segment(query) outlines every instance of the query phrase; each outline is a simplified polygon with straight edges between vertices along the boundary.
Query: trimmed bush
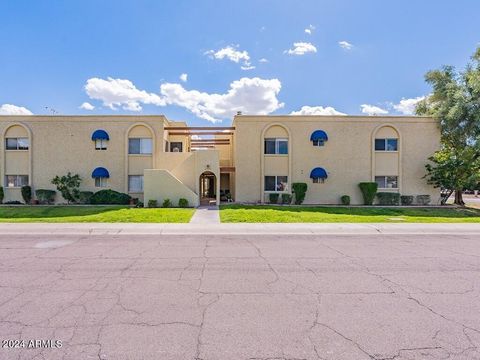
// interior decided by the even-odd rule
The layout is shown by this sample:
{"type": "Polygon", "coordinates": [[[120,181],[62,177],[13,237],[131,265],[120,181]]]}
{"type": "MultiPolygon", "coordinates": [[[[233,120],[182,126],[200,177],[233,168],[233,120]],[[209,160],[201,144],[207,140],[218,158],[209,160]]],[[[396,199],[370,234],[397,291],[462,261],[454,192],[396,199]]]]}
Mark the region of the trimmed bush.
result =
{"type": "Polygon", "coordinates": [[[385,205],[390,206],[395,205],[399,205],[400,201],[400,195],[399,193],[387,192],[380,192],[376,194],[378,201],[379,205],[385,205]]]}
{"type": "Polygon", "coordinates": [[[31,187],[27,185],[28,186],[23,186],[21,187],[21,191],[22,197],[25,203],[26,204],[30,204],[32,199],[32,191],[31,187]]]}
{"type": "Polygon", "coordinates": [[[278,193],[270,193],[269,196],[269,202],[273,204],[277,204],[278,203],[279,195],[278,193]]]}
{"type": "Polygon", "coordinates": [[[0,186],[0,203],[3,203],[4,197],[4,191],[3,187],[0,186]]]}
{"type": "Polygon", "coordinates": [[[416,204],[422,206],[429,205],[431,201],[431,199],[430,195],[417,195],[416,198],[416,204]]]}
{"type": "Polygon", "coordinates": [[[373,202],[375,198],[376,192],[377,194],[378,184],[375,182],[362,182],[357,185],[359,186],[363,196],[365,206],[366,205],[373,205],[373,202]]]}
{"type": "Polygon", "coordinates": [[[56,192],[55,190],[41,189],[37,189],[35,192],[36,197],[39,201],[40,204],[49,204],[53,203],[55,198],[56,192]]]}
{"type": "Polygon", "coordinates": [[[79,202],[82,204],[90,204],[91,202],[91,197],[92,197],[94,193],[91,191],[81,191],[79,194],[79,202]]]}
{"type": "Polygon", "coordinates": [[[350,196],[346,195],[342,195],[344,196],[341,196],[340,200],[341,200],[342,205],[348,205],[346,206],[350,205],[350,200],[351,202],[350,196]]]}
{"type": "Polygon", "coordinates": [[[157,200],[153,199],[149,199],[151,200],[148,200],[148,207],[150,208],[154,208],[158,207],[158,203],[157,200]]]}
{"type": "Polygon", "coordinates": [[[188,200],[184,198],[180,198],[178,204],[179,207],[182,208],[186,208],[190,205],[189,204],[188,200]]]}
{"type": "Polygon", "coordinates": [[[293,183],[292,185],[292,189],[295,196],[295,204],[299,205],[302,204],[305,198],[307,189],[308,187],[306,183],[293,183]]]}
{"type": "Polygon", "coordinates": [[[164,208],[168,208],[172,206],[172,204],[171,200],[167,198],[166,200],[165,198],[162,204],[163,209],[164,208]]]}
{"type": "Polygon", "coordinates": [[[136,208],[142,208],[144,207],[144,203],[140,201],[138,201],[135,205],[136,208]]]}
{"type": "Polygon", "coordinates": [[[292,200],[292,196],[291,194],[283,193],[281,196],[281,203],[284,204],[290,204],[292,200]]]}
{"type": "Polygon", "coordinates": [[[400,197],[401,201],[401,205],[406,206],[412,205],[413,204],[414,196],[410,195],[403,195],[400,197]]]}
{"type": "Polygon", "coordinates": [[[13,200],[15,201],[9,201],[5,202],[5,204],[10,205],[24,205],[23,203],[17,200],[13,200]]]}
{"type": "Polygon", "coordinates": [[[131,197],[127,194],[122,193],[109,189],[104,189],[106,190],[101,190],[93,194],[90,199],[91,204],[107,204],[105,205],[111,204],[128,205],[131,197]]]}

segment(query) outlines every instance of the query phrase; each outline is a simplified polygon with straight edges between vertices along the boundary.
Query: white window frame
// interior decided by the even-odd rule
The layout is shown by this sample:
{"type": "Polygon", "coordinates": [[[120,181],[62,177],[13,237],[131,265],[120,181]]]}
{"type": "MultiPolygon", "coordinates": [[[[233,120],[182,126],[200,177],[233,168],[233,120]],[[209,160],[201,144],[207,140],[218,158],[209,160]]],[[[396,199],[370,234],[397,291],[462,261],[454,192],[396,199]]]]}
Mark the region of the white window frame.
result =
{"type": "Polygon", "coordinates": [[[109,140],[103,139],[96,139],[95,142],[95,150],[107,150],[107,141],[109,140]]]}
{"type": "Polygon", "coordinates": [[[398,176],[394,175],[378,175],[376,176],[375,177],[375,182],[377,182],[377,178],[383,178],[383,183],[385,187],[377,187],[380,189],[399,189],[398,176]],[[388,187],[388,178],[396,178],[396,187],[388,187]]]}
{"type": "Polygon", "coordinates": [[[374,148],[375,146],[374,150],[377,152],[398,152],[399,144],[399,139],[397,138],[377,138],[375,139],[374,148]],[[377,150],[376,147],[376,141],[379,140],[384,140],[385,150],[377,150]],[[388,140],[396,140],[396,150],[388,150],[388,140]]]}
{"type": "Polygon", "coordinates": [[[142,175],[129,175],[128,178],[128,192],[133,193],[142,193],[144,190],[144,176],[142,175]],[[139,189],[135,188],[134,190],[131,186],[131,179],[133,178],[139,178],[141,179],[140,183],[140,187],[139,189]]]}
{"type": "Polygon", "coordinates": [[[5,150],[8,151],[28,151],[30,148],[30,141],[28,137],[6,137],[5,140],[5,150]],[[16,143],[16,148],[12,149],[9,149],[7,146],[8,140],[11,140],[9,139],[14,139],[16,143]],[[26,140],[27,144],[27,148],[20,148],[19,145],[19,140],[26,140]]]}
{"type": "Polygon", "coordinates": [[[313,146],[320,147],[325,145],[325,141],[324,139],[320,139],[318,140],[314,140],[312,141],[313,145],[313,146]]]}
{"type": "Polygon", "coordinates": [[[268,193],[272,192],[277,193],[277,192],[284,193],[288,192],[289,184],[287,175],[265,175],[264,178],[264,192],[268,193]],[[279,184],[278,178],[280,177],[284,177],[288,180],[285,182],[285,186],[283,190],[266,190],[266,177],[274,177],[275,179],[275,187],[276,189],[279,184]]]}
{"type": "Polygon", "coordinates": [[[323,183],[325,182],[325,178],[324,178],[314,177],[316,178],[312,178],[312,182],[315,183],[323,183]]]}
{"type": "Polygon", "coordinates": [[[11,175],[5,175],[5,187],[8,188],[20,188],[23,186],[28,186],[29,184],[29,176],[27,175],[15,175],[9,174],[11,175]],[[9,177],[14,177],[13,184],[13,186],[10,186],[9,183],[9,177]],[[22,177],[26,177],[26,182],[21,182],[20,179],[22,177]]]}
{"type": "Polygon", "coordinates": [[[95,187],[103,188],[108,186],[108,178],[104,177],[96,177],[95,180],[95,187]]]}
{"type": "Polygon", "coordinates": [[[264,155],[285,155],[284,156],[288,155],[288,143],[289,139],[287,138],[264,138],[264,155]],[[275,142],[275,151],[273,154],[271,153],[266,153],[265,150],[265,143],[268,139],[270,141],[274,140],[275,142]],[[284,154],[279,152],[280,146],[280,142],[286,142],[287,144],[287,153],[284,154]]]}
{"type": "Polygon", "coordinates": [[[129,141],[128,148],[128,154],[131,155],[152,155],[153,151],[153,139],[151,138],[129,138],[128,141],[129,141]],[[130,150],[130,141],[132,140],[139,140],[139,153],[131,153],[130,150]],[[144,145],[141,145],[148,140],[150,143],[150,152],[143,152],[142,149],[144,149],[144,145]]]}

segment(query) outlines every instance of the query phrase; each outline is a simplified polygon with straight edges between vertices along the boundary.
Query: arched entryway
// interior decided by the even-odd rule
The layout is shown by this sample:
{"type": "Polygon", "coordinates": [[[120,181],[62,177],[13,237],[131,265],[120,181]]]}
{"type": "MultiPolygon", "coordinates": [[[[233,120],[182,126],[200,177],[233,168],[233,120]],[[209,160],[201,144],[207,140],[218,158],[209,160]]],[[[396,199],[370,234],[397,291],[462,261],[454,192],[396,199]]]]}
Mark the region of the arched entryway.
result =
{"type": "Polygon", "coordinates": [[[207,205],[211,202],[215,202],[217,194],[216,193],[216,185],[217,180],[215,174],[209,171],[201,173],[199,180],[200,184],[199,188],[200,190],[200,205],[207,205]]]}

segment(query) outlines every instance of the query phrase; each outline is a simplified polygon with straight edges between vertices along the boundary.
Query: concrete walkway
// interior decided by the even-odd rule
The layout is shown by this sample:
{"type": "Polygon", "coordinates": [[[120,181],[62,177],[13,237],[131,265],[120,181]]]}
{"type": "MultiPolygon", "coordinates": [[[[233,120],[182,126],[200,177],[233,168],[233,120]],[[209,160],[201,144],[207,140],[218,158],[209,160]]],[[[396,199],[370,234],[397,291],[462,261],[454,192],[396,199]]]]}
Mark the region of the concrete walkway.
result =
{"type": "Polygon", "coordinates": [[[219,207],[217,206],[199,206],[196,210],[189,223],[196,224],[220,224],[219,207]]]}

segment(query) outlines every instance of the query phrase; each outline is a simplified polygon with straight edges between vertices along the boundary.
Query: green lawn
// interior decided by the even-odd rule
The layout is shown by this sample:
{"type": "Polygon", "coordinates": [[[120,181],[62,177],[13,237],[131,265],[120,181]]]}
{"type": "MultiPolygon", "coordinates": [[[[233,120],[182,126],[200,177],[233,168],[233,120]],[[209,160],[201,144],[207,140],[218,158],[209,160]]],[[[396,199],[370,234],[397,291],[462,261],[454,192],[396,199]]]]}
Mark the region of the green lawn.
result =
{"type": "Polygon", "coordinates": [[[363,207],[303,207],[247,205],[225,205],[220,207],[220,217],[222,222],[276,223],[330,223],[341,222],[356,223],[369,222],[382,223],[386,222],[399,223],[409,222],[412,223],[425,223],[458,222],[480,223],[480,210],[471,208],[391,208],[371,207],[367,208],[363,207]]]}
{"type": "Polygon", "coordinates": [[[185,209],[173,208],[168,209],[158,208],[131,208],[124,206],[2,206],[0,209],[0,222],[46,222],[50,223],[77,222],[127,223],[125,222],[138,223],[185,223],[189,222],[195,210],[189,208],[185,209]]]}

